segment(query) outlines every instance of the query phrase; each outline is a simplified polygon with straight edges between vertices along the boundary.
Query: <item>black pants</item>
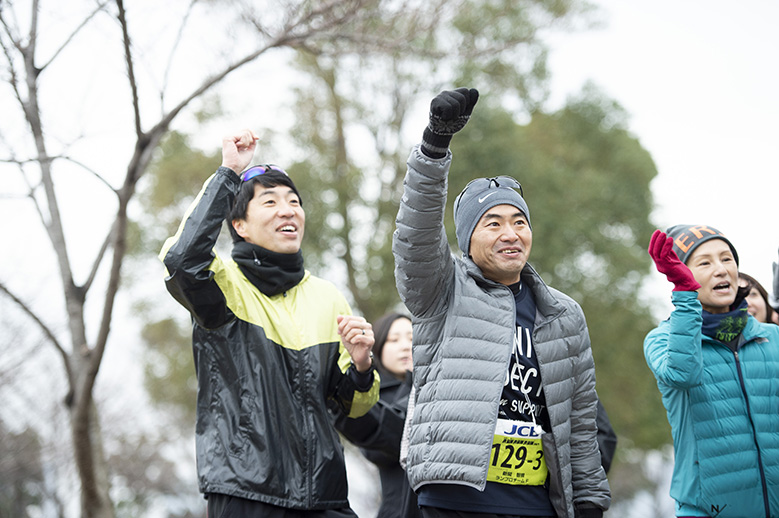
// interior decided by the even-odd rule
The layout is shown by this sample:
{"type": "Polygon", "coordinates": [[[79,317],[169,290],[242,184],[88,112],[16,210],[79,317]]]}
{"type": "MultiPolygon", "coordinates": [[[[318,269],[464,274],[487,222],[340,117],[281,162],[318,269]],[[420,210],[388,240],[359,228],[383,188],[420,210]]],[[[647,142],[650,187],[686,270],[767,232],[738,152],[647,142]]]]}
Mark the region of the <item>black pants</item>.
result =
{"type": "MultiPolygon", "coordinates": [[[[434,507],[422,506],[421,509],[422,518],[522,518],[523,515],[493,514],[489,513],[467,512],[434,507]]],[[[527,517],[530,518],[556,518],[554,517],[527,517]]]]}
{"type": "Polygon", "coordinates": [[[262,502],[216,493],[209,493],[207,503],[207,518],[358,518],[351,508],[347,508],[327,510],[306,510],[292,509],[270,505],[262,502]]]}

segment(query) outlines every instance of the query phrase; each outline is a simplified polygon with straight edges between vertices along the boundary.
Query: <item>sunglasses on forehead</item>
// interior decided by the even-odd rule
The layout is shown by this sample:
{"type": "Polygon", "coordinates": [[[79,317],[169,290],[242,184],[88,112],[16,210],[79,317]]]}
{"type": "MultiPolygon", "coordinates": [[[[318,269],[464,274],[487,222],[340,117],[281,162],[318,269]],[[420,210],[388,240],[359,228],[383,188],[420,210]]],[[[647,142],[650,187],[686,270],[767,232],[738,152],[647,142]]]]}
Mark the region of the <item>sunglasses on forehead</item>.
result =
{"type": "Polygon", "coordinates": [[[246,170],[241,174],[241,181],[248,181],[257,176],[272,172],[277,172],[289,177],[288,173],[278,166],[270,164],[261,165],[253,166],[246,170]]]}
{"type": "Polygon", "coordinates": [[[467,190],[476,184],[481,189],[488,189],[493,187],[498,188],[509,188],[518,189],[520,196],[524,197],[522,186],[517,180],[512,177],[503,175],[504,176],[500,176],[489,178],[478,178],[473,180],[468,183],[461,193],[457,201],[457,205],[456,209],[459,208],[460,201],[467,190]]]}

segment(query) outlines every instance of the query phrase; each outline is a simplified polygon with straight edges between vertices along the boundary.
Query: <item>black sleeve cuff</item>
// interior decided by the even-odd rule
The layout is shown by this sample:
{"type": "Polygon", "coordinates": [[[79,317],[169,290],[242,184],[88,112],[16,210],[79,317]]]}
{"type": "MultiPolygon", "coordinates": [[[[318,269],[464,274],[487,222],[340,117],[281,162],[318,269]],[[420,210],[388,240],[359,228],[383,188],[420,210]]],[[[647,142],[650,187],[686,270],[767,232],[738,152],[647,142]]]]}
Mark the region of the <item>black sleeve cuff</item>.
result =
{"type": "Polygon", "coordinates": [[[374,379],[374,373],[375,369],[373,364],[369,370],[363,373],[359,372],[354,365],[351,365],[346,374],[350,377],[358,391],[363,392],[367,392],[372,386],[374,379]]]}

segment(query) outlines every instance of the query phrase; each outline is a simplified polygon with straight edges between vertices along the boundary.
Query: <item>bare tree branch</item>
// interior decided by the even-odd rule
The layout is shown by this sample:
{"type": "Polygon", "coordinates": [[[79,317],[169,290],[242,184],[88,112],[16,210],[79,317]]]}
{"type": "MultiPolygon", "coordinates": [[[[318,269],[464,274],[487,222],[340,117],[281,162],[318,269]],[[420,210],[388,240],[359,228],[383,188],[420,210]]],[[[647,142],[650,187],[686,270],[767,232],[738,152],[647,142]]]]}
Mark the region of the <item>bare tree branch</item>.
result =
{"type": "MultiPolygon", "coordinates": [[[[118,191],[97,172],[82,162],[67,155],[54,155],[47,158],[51,161],[62,160],[70,162],[85,170],[106,186],[110,191],[116,194],[118,191]]],[[[37,158],[20,159],[14,158],[0,158],[0,163],[14,164],[20,166],[27,164],[39,164],[41,159],[37,158]]]]}
{"type": "Polygon", "coordinates": [[[20,51],[22,50],[21,39],[20,35],[14,34],[13,27],[19,26],[15,23],[10,25],[5,15],[6,12],[10,12],[12,17],[14,13],[10,10],[6,11],[7,7],[6,9],[0,9],[0,23],[3,27],[5,31],[15,48],[20,51]]]}
{"type": "MultiPolygon", "coordinates": [[[[8,70],[10,75],[9,82],[16,98],[20,105],[23,101],[18,88],[18,73],[14,64],[14,60],[11,51],[2,39],[0,39],[0,46],[2,46],[3,52],[8,62],[8,70]]],[[[6,21],[2,15],[3,11],[0,9],[0,17],[12,43],[17,50],[22,51],[21,47],[19,46],[18,41],[14,39],[10,29],[6,24],[6,21]]]]}
{"type": "Polygon", "coordinates": [[[69,44],[76,36],[99,12],[103,11],[109,0],[106,0],[99,3],[92,13],[91,13],[78,25],[45,63],[40,66],[41,71],[47,68],[69,44]]]}
{"type": "Polygon", "coordinates": [[[169,74],[172,67],[174,56],[178,49],[183,37],[184,30],[193,11],[195,6],[200,0],[191,0],[187,11],[183,17],[180,25],[173,45],[170,52],[165,70],[163,81],[160,90],[160,106],[164,111],[164,96],[167,89],[169,74]]]}
{"type": "Polygon", "coordinates": [[[342,2],[338,0],[333,0],[330,4],[325,4],[320,8],[307,13],[299,20],[293,23],[288,27],[287,31],[290,35],[290,40],[299,42],[304,41],[316,34],[328,33],[328,31],[334,28],[343,26],[346,22],[356,16],[369,0],[355,0],[351,7],[344,7],[342,2]],[[333,14],[339,8],[343,8],[343,13],[339,16],[325,16],[328,14],[333,14]],[[296,33],[295,29],[300,27],[307,27],[309,28],[301,33],[296,33]],[[317,26],[314,22],[318,19],[323,19],[322,25],[317,26]]]}
{"type": "Polygon", "coordinates": [[[215,85],[219,83],[232,72],[243,66],[251,62],[264,53],[274,47],[283,46],[283,40],[276,40],[256,50],[224,69],[219,73],[209,77],[196,89],[169,111],[147,134],[148,137],[167,130],[171,123],[183,109],[187,107],[193,100],[198,98],[215,85]]]}
{"type": "Polygon", "coordinates": [[[88,292],[92,285],[95,279],[100,266],[111,242],[114,225],[112,225],[108,232],[94,261],[93,260],[93,265],[87,278],[81,288],[86,292],[88,292]]]}
{"type": "MultiPolygon", "coordinates": [[[[296,34],[295,29],[301,25],[297,23],[286,26],[274,39],[225,68],[220,72],[207,78],[200,86],[173,108],[149,131],[149,135],[168,128],[173,119],[195,99],[199,97],[234,71],[255,60],[264,53],[273,48],[288,46],[294,48],[302,45],[304,40],[312,34],[322,30],[336,26],[338,22],[334,21],[326,25],[296,34]]],[[[340,6],[341,2],[334,0],[332,3],[305,16],[301,20],[311,20],[334,6],[340,6]]],[[[335,19],[342,23],[356,12],[356,10],[349,10],[342,17],[335,19]]],[[[266,31],[254,18],[251,22],[259,31],[266,31]]],[[[358,6],[363,2],[360,0],[354,5],[358,6]]]]}
{"type": "Polygon", "coordinates": [[[117,189],[110,184],[105,178],[96,171],[88,166],[82,162],[73,158],[73,157],[66,155],[56,155],[51,157],[52,160],[56,160],[58,159],[67,161],[76,165],[83,169],[94,177],[99,181],[105,185],[109,190],[115,194],[118,194],[117,189]]]}
{"type": "Polygon", "coordinates": [[[123,0],[116,0],[118,11],[118,18],[121,26],[125,57],[125,62],[127,69],[128,77],[132,93],[132,102],[134,114],[135,127],[136,137],[141,138],[143,134],[141,123],[137,84],[135,76],[130,37],[128,31],[126,17],[126,13],[124,7],[123,0]]]}
{"type": "Polygon", "coordinates": [[[27,177],[22,170],[22,177],[28,188],[28,192],[27,196],[32,202],[33,206],[38,214],[39,218],[45,224],[46,220],[45,216],[37,199],[35,196],[35,192],[38,187],[31,184],[28,177],[27,177]]]}
{"type": "Polygon", "coordinates": [[[38,25],[40,1],[38,0],[33,0],[32,6],[31,19],[29,38],[24,53],[28,53],[30,56],[34,56],[37,46],[37,31],[38,25]]]}
{"type": "Polygon", "coordinates": [[[17,373],[19,368],[29,361],[29,357],[38,352],[48,340],[44,338],[38,340],[26,350],[20,349],[19,345],[12,339],[17,335],[13,335],[11,342],[4,346],[0,353],[3,354],[3,364],[0,370],[0,385],[5,387],[9,386],[12,382],[18,378],[17,373]],[[16,355],[14,359],[7,353],[11,351],[11,347],[16,355]]]}
{"type": "MultiPolygon", "coordinates": [[[[28,45],[18,47],[24,61],[26,77],[27,99],[22,98],[17,85],[13,86],[31,131],[34,140],[37,153],[37,159],[41,168],[41,178],[47,200],[48,210],[50,217],[47,221],[41,212],[42,221],[48,233],[57,256],[60,273],[65,290],[66,296],[77,294],[73,289],[72,273],[67,251],[67,245],[61,223],[58,203],[51,176],[51,160],[47,153],[43,128],[39,111],[37,84],[39,70],[35,65],[35,55],[38,15],[38,0],[34,0],[32,7],[32,19],[28,45]]],[[[77,311],[77,305],[71,304],[72,300],[65,303],[69,311],[77,311]]]]}
{"type": "Polygon", "coordinates": [[[58,351],[62,357],[65,370],[69,381],[72,381],[72,373],[68,354],[65,350],[49,327],[42,321],[28,305],[17,296],[0,280],[0,291],[4,292],[39,328],[47,338],[58,351]]]}

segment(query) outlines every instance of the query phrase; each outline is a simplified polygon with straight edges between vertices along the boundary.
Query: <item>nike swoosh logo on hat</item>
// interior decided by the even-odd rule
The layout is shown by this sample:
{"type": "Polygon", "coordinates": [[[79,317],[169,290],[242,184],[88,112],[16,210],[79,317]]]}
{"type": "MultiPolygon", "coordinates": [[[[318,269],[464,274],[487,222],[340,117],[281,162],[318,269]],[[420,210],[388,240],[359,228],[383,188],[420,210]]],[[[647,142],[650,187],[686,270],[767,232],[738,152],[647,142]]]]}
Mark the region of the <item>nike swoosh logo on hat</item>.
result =
{"type": "Polygon", "coordinates": [[[498,191],[494,191],[488,194],[483,197],[478,198],[478,202],[481,203],[482,203],[489,197],[497,192],[498,191]]]}

